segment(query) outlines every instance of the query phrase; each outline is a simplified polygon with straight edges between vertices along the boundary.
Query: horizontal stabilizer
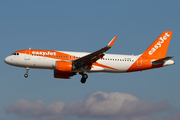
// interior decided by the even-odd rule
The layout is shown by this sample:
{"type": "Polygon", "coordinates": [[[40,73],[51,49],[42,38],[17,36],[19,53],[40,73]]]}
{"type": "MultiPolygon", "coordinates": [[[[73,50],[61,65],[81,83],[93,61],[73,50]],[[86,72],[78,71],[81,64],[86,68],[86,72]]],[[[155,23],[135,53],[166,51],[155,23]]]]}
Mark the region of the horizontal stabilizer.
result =
{"type": "Polygon", "coordinates": [[[173,56],[169,56],[158,60],[153,61],[152,64],[156,65],[162,63],[163,63],[171,59],[172,57],[173,59],[173,56]]]}

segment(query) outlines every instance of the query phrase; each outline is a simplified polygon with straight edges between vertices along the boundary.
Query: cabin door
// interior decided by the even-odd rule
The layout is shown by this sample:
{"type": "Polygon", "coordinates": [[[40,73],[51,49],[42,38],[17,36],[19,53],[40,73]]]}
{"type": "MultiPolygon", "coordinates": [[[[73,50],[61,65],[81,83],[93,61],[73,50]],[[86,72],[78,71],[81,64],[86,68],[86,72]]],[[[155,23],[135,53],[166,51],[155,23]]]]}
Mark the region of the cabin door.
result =
{"type": "Polygon", "coordinates": [[[24,59],[26,60],[30,60],[30,50],[26,50],[28,51],[25,51],[25,55],[24,59]]]}

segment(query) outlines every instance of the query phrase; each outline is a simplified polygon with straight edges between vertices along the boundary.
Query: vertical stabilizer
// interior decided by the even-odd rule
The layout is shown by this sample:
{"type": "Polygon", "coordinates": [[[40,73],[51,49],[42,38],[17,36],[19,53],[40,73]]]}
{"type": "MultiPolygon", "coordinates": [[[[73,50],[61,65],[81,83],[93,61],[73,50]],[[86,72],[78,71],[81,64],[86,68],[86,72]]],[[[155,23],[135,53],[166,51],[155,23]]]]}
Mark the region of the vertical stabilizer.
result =
{"type": "Polygon", "coordinates": [[[142,57],[157,58],[157,59],[164,58],[166,56],[166,52],[167,52],[171,37],[173,32],[171,31],[164,31],[155,41],[142,55],[142,57]]]}

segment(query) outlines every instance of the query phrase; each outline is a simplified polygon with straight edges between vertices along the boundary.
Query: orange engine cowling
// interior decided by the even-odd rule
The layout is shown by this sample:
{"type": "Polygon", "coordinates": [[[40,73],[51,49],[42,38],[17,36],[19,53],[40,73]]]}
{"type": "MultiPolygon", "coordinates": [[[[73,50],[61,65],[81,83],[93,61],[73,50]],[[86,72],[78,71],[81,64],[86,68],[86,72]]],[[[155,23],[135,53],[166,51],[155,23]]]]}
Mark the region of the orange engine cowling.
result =
{"type": "Polygon", "coordinates": [[[57,78],[61,78],[70,79],[68,78],[72,75],[70,75],[72,71],[72,62],[60,61],[56,61],[56,67],[54,71],[54,77],[57,78]]]}
{"type": "Polygon", "coordinates": [[[66,72],[72,72],[72,62],[60,61],[56,61],[56,69],[57,71],[66,72]]]}

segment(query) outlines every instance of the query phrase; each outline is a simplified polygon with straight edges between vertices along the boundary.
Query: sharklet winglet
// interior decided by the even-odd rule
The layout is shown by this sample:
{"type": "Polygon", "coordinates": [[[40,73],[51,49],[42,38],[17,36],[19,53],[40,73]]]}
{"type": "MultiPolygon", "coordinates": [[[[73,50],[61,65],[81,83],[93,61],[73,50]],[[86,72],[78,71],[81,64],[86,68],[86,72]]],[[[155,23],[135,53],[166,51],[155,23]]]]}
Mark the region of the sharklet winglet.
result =
{"type": "Polygon", "coordinates": [[[116,35],[109,43],[107,46],[110,47],[112,47],[117,37],[116,35]]]}

